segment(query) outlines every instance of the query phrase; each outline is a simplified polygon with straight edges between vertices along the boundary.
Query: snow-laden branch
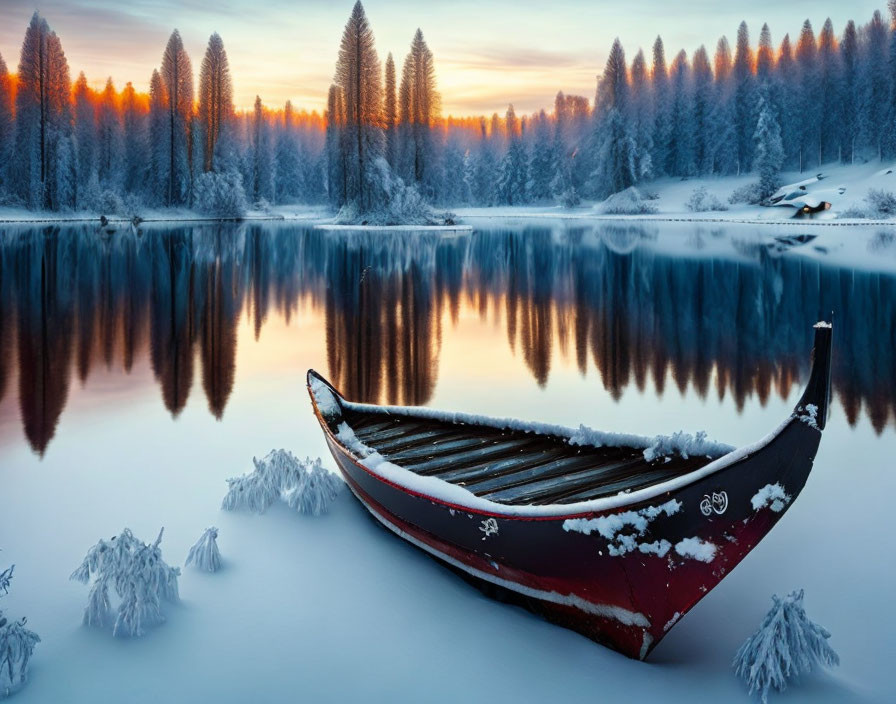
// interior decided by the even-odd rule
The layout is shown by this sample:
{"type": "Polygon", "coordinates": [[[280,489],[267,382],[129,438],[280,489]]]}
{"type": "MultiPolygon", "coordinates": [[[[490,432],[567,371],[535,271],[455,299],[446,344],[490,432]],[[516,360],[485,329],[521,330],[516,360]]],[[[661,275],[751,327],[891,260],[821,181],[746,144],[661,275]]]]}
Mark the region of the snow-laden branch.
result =
{"type": "Polygon", "coordinates": [[[221,559],[219,550],[216,541],[219,530],[215,527],[208,527],[204,532],[197,542],[190,548],[185,564],[185,566],[193,565],[198,569],[209,572],[215,572],[219,570],[221,566],[221,559]]]}
{"type": "Polygon", "coordinates": [[[275,500],[280,499],[301,513],[316,516],[325,513],[344,485],[340,478],[323,467],[319,458],[314,460],[306,458],[303,462],[286,450],[272,450],[267,456],[260,460],[253,458],[255,470],[251,473],[227,480],[229,488],[221,507],[226,510],[247,509],[262,514],[275,500]]]}
{"type": "Polygon", "coordinates": [[[177,602],[179,598],[177,581],[181,570],[170,566],[162,559],[160,546],[163,529],[153,544],[146,544],[136,538],[127,527],[119,535],[99,542],[90,548],[81,564],[69,578],[91,585],[83,620],[84,625],[102,627],[112,625],[113,635],[141,637],[147,629],[164,621],[162,602],[177,602]],[[121,600],[113,620],[109,592],[110,586],[121,600]]]}

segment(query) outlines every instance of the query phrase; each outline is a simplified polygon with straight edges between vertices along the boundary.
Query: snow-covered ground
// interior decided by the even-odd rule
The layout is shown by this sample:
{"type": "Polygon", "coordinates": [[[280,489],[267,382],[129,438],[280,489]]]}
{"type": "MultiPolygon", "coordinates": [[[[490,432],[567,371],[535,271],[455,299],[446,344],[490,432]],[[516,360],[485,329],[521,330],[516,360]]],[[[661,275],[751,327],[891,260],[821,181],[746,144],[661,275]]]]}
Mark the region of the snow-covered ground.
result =
{"type": "MultiPolygon", "coordinates": [[[[867,218],[863,219],[845,218],[843,214],[853,209],[866,209],[865,197],[871,189],[896,193],[896,165],[874,162],[866,164],[848,165],[832,164],[810,173],[786,172],[781,177],[783,184],[797,183],[821,173],[824,179],[808,187],[808,191],[820,198],[832,203],[832,209],[809,218],[793,220],[794,209],[789,207],[767,207],[728,203],[728,199],[734,190],[758,180],[755,174],[717,178],[662,179],[638,186],[641,192],[655,197],[648,202],[656,211],[649,214],[628,216],[602,214],[599,203],[587,202],[573,208],[549,205],[449,208],[468,225],[475,225],[483,219],[526,218],[555,218],[581,220],[602,219],[672,220],[759,223],[770,221],[775,223],[812,224],[888,223],[896,225],[896,219],[867,218]],[[686,205],[697,187],[703,187],[727,207],[724,211],[691,212],[686,205]]],[[[403,229],[398,227],[333,226],[334,214],[325,206],[279,205],[260,210],[249,210],[244,220],[259,220],[307,221],[347,229],[403,229]]],[[[96,221],[100,213],[84,212],[65,213],[35,212],[20,208],[0,207],[0,223],[96,221]]],[[[145,209],[138,214],[147,222],[183,222],[216,220],[184,208],[162,209],[145,209]]],[[[129,218],[111,216],[110,221],[125,221],[129,218]]],[[[408,225],[407,230],[431,229],[408,225]]]]}

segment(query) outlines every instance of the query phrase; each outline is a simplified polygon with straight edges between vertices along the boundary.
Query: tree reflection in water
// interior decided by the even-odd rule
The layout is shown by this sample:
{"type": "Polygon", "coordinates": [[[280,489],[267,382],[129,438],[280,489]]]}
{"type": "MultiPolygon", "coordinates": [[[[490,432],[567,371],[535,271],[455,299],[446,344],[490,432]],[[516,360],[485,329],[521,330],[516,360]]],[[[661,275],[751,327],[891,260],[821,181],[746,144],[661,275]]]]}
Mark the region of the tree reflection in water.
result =
{"type": "Polygon", "coordinates": [[[188,401],[197,361],[210,413],[221,418],[234,387],[238,321],[247,313],[258,340],[272,312],[289,322],[305,299],[324,320],[329,375],[348,397],[369,402],[425,405],[435,391],[444,325],[451,335],[463,312],[497,320],[539,386],[547,384],[556,353],[585,373],[593,363],[607,392],[616,400],[630,384],[664,394],[670,382],[681,393],[732,395],[739,410],[753,393],[763,405],[773,392],[786,396],[807,372],[806,348],[811,344],[808,322],[833,309],[837,318],[834,386],[851,425],[864,412],[879,433],[896,414],[896,275],[843,268],[798,256],[775,256],[765,247],[749,243],[730,248],[727,255],[708,256],[700,249],[707,234],[698,230],[673,257],[654,245],[656,230],[608,224],[598,227],[493,229],[451,239],[425,234],[327,233],[296,225],[205,225],[125,230],[109,235],[87,228],[10,228],[0,232],[0,402],[10,394],[9,383],[17,364],[20,412],[27,440],[38,453],[45,451],[64,408],[73,371],[83,383],[94,366],[120,363],[125,373],[146,350],[166,408],[176,417],[188,401]]]}

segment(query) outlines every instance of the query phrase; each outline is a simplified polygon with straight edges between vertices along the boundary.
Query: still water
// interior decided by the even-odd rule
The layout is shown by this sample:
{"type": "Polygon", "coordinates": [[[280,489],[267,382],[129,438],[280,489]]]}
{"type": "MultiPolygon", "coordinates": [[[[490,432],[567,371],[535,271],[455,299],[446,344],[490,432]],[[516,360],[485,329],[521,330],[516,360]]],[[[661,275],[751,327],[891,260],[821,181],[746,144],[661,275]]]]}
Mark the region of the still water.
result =
{"type": "MultiPolygon", "coordinates": [[[[567,392],[567,423],[595,419],[594,407],[612,410],[627,394],[652,407],[665,400],[673,415],[695,405],[709,414],[722,407],[733,424],[746,409],[793,396],[807,374],[812,322],[832,310],[836,315],[834,389],[847,424],[867,420],[878,434],[891,434],[896,403],[896,244],[888,231],[864,235],[869,259],[883,268],[846,266],[809,236],[787,231],[775,239],[747,227],[729,231],[698,228],[660,238],[658,228],[606,224],[592,227],[519,226],[452,236],[329,233],[295,226],[211,225],[108,233],[89,228],[10,229],[0,233],[0,445],[26,443],[38,456],[53,452],[54,438],[79,411],[69,407],[76,397],[95,415],[119,414],[138,398],[152,398],[168,412],[158,423],[176,423],[187,406],[205,404],[209,421],[226,422],[243,402],[239,390],[259,373],[282,376],[284,383],[253,414],[278,416],[278,398],[304,395],[300,374],[314,365],[352,400],[427,405],[443,394],[476,411],[476,399],[493,400],[512,388],[514,414],[537,418],[555,383],[567,392]]],[[[151,442],[153,428],[143,426],[140,435],[151,442]]]]}
{"type": "Polygon", "coordinates": [[[890,692],[896,574],[888,535],[896,479],[896,228],[594,223],[517,221],[485,226],[459,235],[340,233],[287,224],[202,225],[99,232],[93,227],[0,227],[0,565],[16,562],[16,582],[3,607],[24,615],[43,639],[24,701],[63,701],[69,691],[94,692],[100,679],[116,701],[159,701],[176,677],[183,700],[246,701],[263,681],[272,701],[315,690],[341,702],[358,699],[356,680],[374,700],[433,700],[432,679],[463,671],[466,686],[509,700],[581,699],[598,691],[650,700],[666,695],[688,701],[698,678],[716,700],[744,696],[729,668],[732,655],[769,607],[771,595],[805,586],[810,614],[832,632],[843,662],[835,677],[806,688],[803,701],[884,701],[890,692]],[[480,599],[471,589],[367,522],[348,497],[325,519],[310,522],[274,509],[262,518],[220,512],[226,478],[251,470],[251,458],[279,446],[332,464],[303,386],[306,369],[315,367],[354,400],[434,407],[648,435],[705,428],[711,438],[739,446],[764,436],[790,413],[808,373],[813,322],[834,311],[834,404],[815,467],[799,500],[770,535],[662,641],[647,670],[568,632],[480,599]],[[136,654],[79,626],[85,590],[67,579],[88,545],[127,526],[148,540],[164,525],[166,558],[176,565],[205,526],[218,525],[229,573],[207,581],[187,570],[181,582],[187,605],[136,654]],[[493,643],[503,678],[472,644],[493,643]],[[340,671],[346,658],[364,671],[355,681],[340,671]],[[110,685],[103,671],[127,672],[110,685]]]}

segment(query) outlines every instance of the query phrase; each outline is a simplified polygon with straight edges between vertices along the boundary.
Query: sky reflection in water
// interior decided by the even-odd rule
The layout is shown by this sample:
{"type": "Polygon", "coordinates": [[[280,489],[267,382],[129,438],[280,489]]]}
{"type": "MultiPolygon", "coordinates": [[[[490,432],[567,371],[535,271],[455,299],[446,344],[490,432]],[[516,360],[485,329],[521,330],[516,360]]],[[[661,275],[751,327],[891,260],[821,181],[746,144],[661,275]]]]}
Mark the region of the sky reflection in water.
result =
{"type": "MultiPolygon", "coordinates": [[[[425,405],[441,394],[467,410],[480,411],[491,392],[523,400],[518,414],[533,418],[543,415],[540,392],[562,383],[579,404],[600,403],[611,410],[633,388],[649,402],[676,396],[688,403],[732,402],[736,411],[794,395],[808,372],[811,323],[832,309],[836,315],[834,384],[838,402],[851,426],[866,417],[877,433],[890,432],[896,405],[896,274],[843,267],[800,253],[812,243],[774,242],[764,233],[695,229],[681,235],[674,254],[658,240],[659,226],[603,225],[554,229],[543,225],[483,230],[460,236],[325,233],[301,226],[243,224],[121,230],[109,236],[92,228],[10,228],[0,233],[0,446],[26,440],[33,452],[45,454],[59,428],[73,413],[124,414],[137,399],[157,398],[174,419],[204,396],[209,415],[220,420],[240,399],[239,386],[270,382],[277,393],[304,394],[298,379],[308,366],[317,366],[352,400],[425,405]],[[78,411],[69,407],[72,396],[79,396],[78,411]]],[[[250,411],[262,421],[278,413],[277,403],[263,404],[254,393],[250,411]]],[[[629,428],[647,434],[671,428],[629,428]]],[[[563,420],[579,423],[578,414],[566,412],[563,420]]]]}

